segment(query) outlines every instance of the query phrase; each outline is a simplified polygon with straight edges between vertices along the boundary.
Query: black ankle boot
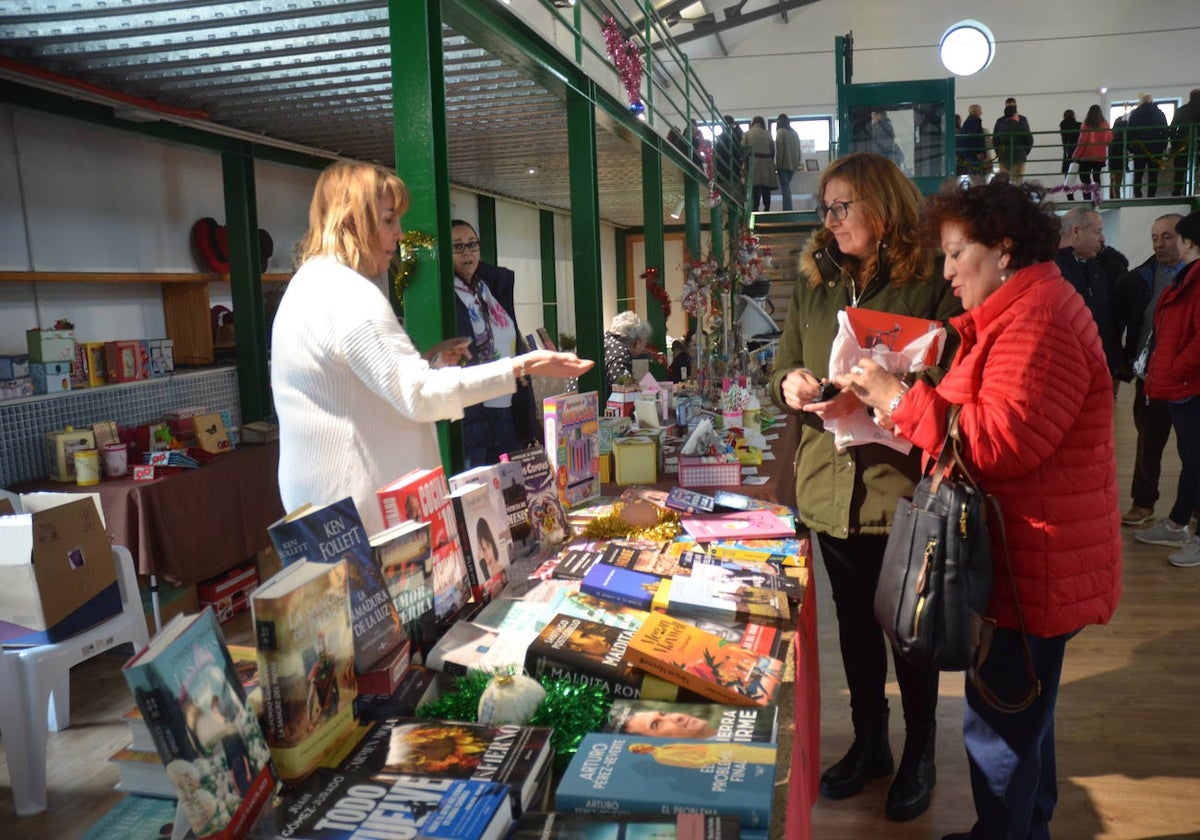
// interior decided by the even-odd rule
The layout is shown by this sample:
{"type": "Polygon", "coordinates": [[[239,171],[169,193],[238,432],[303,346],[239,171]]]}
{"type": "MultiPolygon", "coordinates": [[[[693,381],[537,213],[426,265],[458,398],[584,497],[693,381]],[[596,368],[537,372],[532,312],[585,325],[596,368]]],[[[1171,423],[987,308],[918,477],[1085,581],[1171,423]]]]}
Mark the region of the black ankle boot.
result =
{"type": "Polygon", "coordinates": [[[827,798],[836,800],[850,797],[860,792],[869,780],[892,774],[894,767],[893,758],[888,740],[888,711],[855,720],[855,739],[846,755],[822,774],[820,782],[820,793],[827,798]]]}
{"type": "Polygon", "coordinates": [[[885,813],[890,820],[903,822],[916,818],[928,808],[936,779],[935,760],[935,729],[931,729],[927,734],[907,736],[900,765],[886,798],[885,813]]]}

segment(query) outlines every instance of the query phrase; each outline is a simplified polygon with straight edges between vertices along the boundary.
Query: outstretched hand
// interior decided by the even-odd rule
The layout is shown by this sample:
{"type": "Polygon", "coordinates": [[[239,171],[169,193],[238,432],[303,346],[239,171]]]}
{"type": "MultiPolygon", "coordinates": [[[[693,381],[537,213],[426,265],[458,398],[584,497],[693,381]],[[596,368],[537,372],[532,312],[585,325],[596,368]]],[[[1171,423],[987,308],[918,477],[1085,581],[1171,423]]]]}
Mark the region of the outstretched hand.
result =
{"type": "Polygon", "coordinates": [[[523,365],[524,375],[559,378],[568,378],[577,377],[594,367],[594,360],[580,359],[575,353],[544,350],[535,350],[517,357],[515,361],[523,365]]]}
{"type": "Polygon", "coordinates": [[[469,346],[472,339],[465,337],[455,337],[440,342],[432,347],[427,353],[423,354],[424,358],[429,362],[430,366],[436,368],[456,366],[465,359],[469,361],[470,355],[469,346]]]}

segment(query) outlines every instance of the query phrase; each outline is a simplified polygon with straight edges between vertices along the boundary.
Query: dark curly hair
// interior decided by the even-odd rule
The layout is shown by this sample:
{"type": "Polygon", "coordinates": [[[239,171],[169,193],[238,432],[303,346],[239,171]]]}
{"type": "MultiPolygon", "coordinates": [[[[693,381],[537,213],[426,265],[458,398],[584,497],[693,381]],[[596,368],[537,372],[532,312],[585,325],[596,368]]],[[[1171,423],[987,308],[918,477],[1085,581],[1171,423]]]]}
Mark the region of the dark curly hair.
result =
{"type": "Polygon", "coordinates": [[[1061,223],[1041,184],[1029,182],[1014,186],[1004,173],[1000,173],[987,184],[964,188],[956,181],[949,182],[937,193],[925,199],[922,216],[922,234],[936,248],[940,242],[942,226],[947,223],[960,224],[967,239],[990,248],[1000,246],[1007,239],[1012,243],[1006,250],[1010,257],[1010,267],[1014,271],[1055,258],[1060,237],[1061,223]]]}

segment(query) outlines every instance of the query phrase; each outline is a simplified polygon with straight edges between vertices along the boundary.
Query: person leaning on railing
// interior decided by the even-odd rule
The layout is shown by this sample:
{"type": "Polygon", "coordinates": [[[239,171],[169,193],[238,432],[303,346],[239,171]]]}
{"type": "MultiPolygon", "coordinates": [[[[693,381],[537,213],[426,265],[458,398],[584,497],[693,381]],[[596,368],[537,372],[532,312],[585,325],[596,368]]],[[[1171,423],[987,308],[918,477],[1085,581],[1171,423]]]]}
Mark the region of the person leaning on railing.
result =
{"type": "Polygon", "coordinates": [[[1200,87],[1190,90],[1189,101],[1178,108],[1171,123],[1171,150],[1174,156],[1174,178],[1172,196],[1183,196],[1186,188],[1190,194],[1196,193],[1196,185],[1193,180],[1189,186],[1188,171],[1188,158],[1191,151],[1194,160],[1197,141],[1200,131],[1200,87]]]}

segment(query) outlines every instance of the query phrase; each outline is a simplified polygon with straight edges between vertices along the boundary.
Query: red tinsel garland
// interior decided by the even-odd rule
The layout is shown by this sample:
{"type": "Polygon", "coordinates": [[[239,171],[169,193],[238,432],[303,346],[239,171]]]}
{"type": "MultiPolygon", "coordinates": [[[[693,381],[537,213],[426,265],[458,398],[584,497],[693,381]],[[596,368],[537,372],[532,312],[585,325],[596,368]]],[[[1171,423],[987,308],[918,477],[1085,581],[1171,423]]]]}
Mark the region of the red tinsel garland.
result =
{"type": "Polygon", "coordinates": [[[641,276],[645,283],[648,294],[654,297],[660,304],[664,314],[664,318],[669,318],[672,310],[672,301],[664,285],[658,282],[658,269],[652,267],[647,269],[641,276]]]}
{"type": "Polygon", "coordinates": [[[612,60],[625,88],[631,111],[641,113],[645,108],[640,95],[640,88],[644,70],[644,66],[640,50],[631,40],[624,37],[619,26],[612,16],[605,18],[602,30],[608,57],[612,60]]]}

